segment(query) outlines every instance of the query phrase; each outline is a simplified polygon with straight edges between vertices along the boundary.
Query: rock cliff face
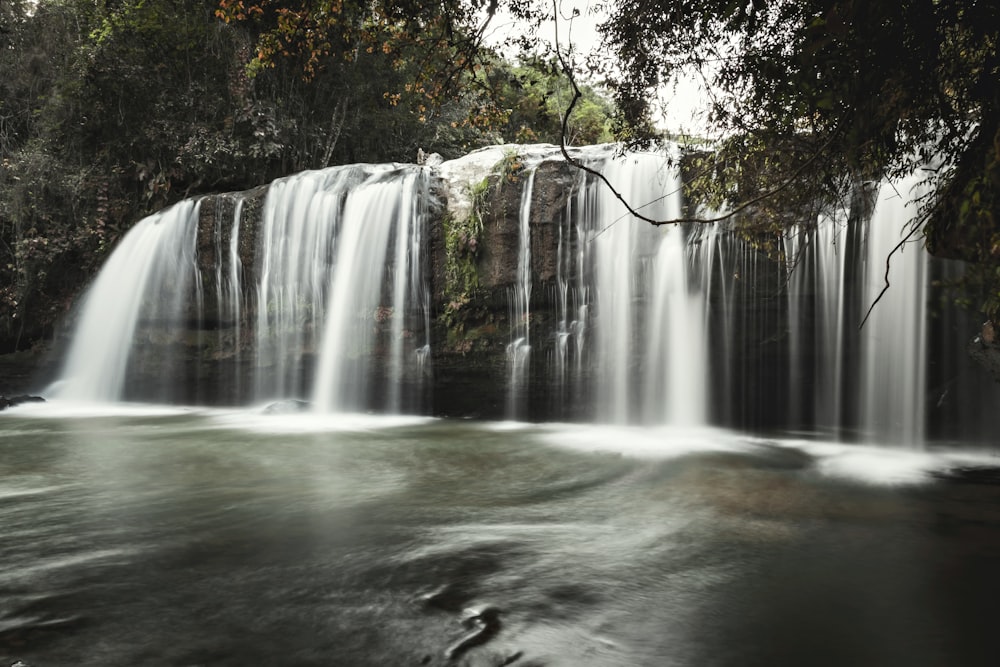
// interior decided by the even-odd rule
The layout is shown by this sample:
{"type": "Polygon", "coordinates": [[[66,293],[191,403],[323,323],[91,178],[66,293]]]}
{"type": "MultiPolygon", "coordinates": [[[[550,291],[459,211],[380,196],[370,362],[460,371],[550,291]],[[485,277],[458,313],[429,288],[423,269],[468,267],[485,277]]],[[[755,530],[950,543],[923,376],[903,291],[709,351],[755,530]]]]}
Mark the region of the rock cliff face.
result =
{"type": "MultiPolygon", "coordinates": [[[[541,362],[556,353],[557,274],[560,258],[577,257],[576,247],[580,242],[573,227],[567,224],[567,206],[579,186],[577,170],[561,160],[549,158],[529,167],[523,163],[538,156],[520,155],[499,161],[481,180],[481,224],[473,264],[475,279],[471,289],[449,282],[447,275],[447,244],[442,241],[432,246],[434,321],[434,406],[441,413],[501,418],[505,412],[505,390],[511,381],[507,347],[512,343],[513,293],[518,277],[522,199],[528,169],[533,169],[529,220],[531,293],[530,326],[533,333],[531,356],[535,362],[529,366],[524,393],[536,398],[525,403],[523,417],[537,419],[553,417],[551,402],[543,398],[558,395],[556,380],[541,362]]],[[[449,216],[461,216],[464,212],[462,199],[450,198],[449,216]]],[[[564,406],[566,418],[579,417],[586,408],[582,405],[564,406]]],[[[434,225],[431,237],[445,233],[448,225],[434,225]]],[[[573,274],[575,266],[562,266],[564,274],[573,274]]]]}

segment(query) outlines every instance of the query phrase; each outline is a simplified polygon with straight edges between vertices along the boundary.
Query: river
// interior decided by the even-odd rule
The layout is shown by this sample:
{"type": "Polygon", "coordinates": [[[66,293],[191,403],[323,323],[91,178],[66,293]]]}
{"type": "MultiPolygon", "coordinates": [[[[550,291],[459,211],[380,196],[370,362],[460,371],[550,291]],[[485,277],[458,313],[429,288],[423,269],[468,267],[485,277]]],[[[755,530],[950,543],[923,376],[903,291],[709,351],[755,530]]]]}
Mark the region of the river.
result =
{"type": "Polygon", "coordinates": [[[995,453],[931,448],[922,452],[786,438],[756,438],[725,431],[463,421],[408,417],[276,415],[253,409],[219,410],[133,406],[82,409],[54,403],[8,410],[0,418],[0,663],[48,667],[91,665],[272,665],[656,666],[849,665],[966,666],[998,664],[995,623],[1000,611],[1000,499],[995,453]]]}

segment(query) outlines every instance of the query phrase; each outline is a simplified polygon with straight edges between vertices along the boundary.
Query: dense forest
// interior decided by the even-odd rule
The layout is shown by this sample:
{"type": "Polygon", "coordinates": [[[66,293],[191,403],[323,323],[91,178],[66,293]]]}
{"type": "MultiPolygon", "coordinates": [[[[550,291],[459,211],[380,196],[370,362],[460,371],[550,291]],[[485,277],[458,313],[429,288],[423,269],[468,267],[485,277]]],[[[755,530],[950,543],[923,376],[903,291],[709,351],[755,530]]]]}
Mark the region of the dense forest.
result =
{"type": "Polygon", "coordinates": [[[168,0],[4,0],[0,13],[0,352],[24,348],[47,336],[117,239],[141,216],[190,195],[250,188],[295,171],[353,162],[414,161],[419,149],[449,158],[496,141],[590,143],[615,139],[636,147],[661,137],[651,119],[678,75],[700,78],[710,89],[708,118],[713,151],[698,153],[691,185],[699,196],[729,210],[748,211],[756,226],[768,234],[809,219],[800,209],[843,198],[858,185],[922,169],[930,186],[914,229],[934,254],[968,260],[977,303],[989,320],[1000,320],[1000,58],[1000,17],[995,2],[910,0],[892,5],[848,0],[749,2],[616,0],[606,6],[601,50],[585,55],[538,40],[536,29],[574,11],[559,4],[528,0],[402,0],[168,0]],[[483,39],[501,11],[525,27],[500,48],[483,39]]]}
{"type": "MultiPolygon", "coordinates": [[[[326,50],[276,54],[263,67],[258,57],[271,31],[282,26],[283,14],[272,5],[270,21],[249,21],[228,14],[232,3],[204,0],[97,2],[90,0],[5,1],[0,6],[0,296],[0,353],[27,347],[48,335],[122,234],[141,217],[185,197],[214,192],[244,190],[294,172],[353,162],[415,162],[419,150],[451,158],[496,141],[558,142],[572,91],[552,58],[542,51],[528,51],[507,60],[469,36],[432,43],[430,35],[441,27],[425,18],[365,20],[358,4],[356,22],[324,26],[326,50]]],[[[592,144],[608,140],[612,103],[589,87],[570,120],[569,141],[592,144]]]]}

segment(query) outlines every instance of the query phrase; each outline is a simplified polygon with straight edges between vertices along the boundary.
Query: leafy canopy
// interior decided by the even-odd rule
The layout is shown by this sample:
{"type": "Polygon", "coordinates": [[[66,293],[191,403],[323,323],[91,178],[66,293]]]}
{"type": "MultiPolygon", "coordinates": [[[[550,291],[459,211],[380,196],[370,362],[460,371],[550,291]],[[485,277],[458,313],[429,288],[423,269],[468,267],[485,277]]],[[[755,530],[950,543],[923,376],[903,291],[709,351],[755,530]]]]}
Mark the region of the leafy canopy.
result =
{"type": "MultiPolygon", "coordinates": [[[[1000,4],[978,0],[903,0],[893,3],[864,0],[672,0],[614,0],[603,28],[609,50],[619,61],[614,87],[620,111],[636,126],[656,102],[656,91],[678,74],[702,78],[711,92],[708,119],[715,140],[713,152],[701,155],[696,188],[719,203],[755,202],[755,209],[768,209],[767,195],[780,192],[781,200],[800,204],[842,197],[859,182],[873,182],[922,170],[931,186],[922,201],[920,221],[929,249],[937,255],[968,260],[985,283],[985,311],[993,318],[1000,317],[1000,87],[1000,4]]],[[[761,224],[773,224],[773,216],[764,215],[761,224]]]]}
{"type": "MultiPolygon", "coordinates": [[[[766,150],[774,152],[769,167],[785,161],[785,177],[804,161],[819,155],[818,165],[831,173],[849,173],[863,179],[899,176],[921,166],[934,166],[941,176],[939,194],[945,194],[950,180],[964,175],[956,168],[967,160],[982,160],[983,138],[994,138],[998,129],[1000,12],[996,4],[972,0],[904,0],[895,4],[858,0],[793,0],[738,2],[718,0],[617,0],[603,29],[622,70],[614,85],[621,110],[631,118],[642,118],[656,99],[655,89],[681,72],[704,78],[711,90],[709,121],[721,139],[720,161],[740,161],[766,150]]],[[[812,185],[841,184],[819,180],[812,185]]]]}

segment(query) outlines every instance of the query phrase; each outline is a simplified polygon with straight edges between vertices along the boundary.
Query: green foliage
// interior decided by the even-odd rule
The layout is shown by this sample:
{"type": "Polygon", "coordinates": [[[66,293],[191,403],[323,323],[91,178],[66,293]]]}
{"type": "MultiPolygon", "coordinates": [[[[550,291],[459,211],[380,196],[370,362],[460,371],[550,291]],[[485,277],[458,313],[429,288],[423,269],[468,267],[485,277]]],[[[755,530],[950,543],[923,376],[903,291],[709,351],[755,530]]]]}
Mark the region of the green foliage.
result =
{"type": "MultiPolygon", "coordinates": [[[[413,161],[419,149],[452,158],[505,136],[552,141],[560,107],[559,75],[535,64],[514,67],[481,45],[476,5],[457,0],[436,4],[298,0],[294,2],[189,0],[95,2],[91,0],[5,0],[0,6],[0,248],[0,352],[48,334],[121,236],[141,217],[185,197],[219,191],[247,189],[296,171],[352,162],[413,161]]],[[[575,141],[602,139],[608,106],[597,94],[573,127],[575,141]]],[[[469,246],[477,234],[470,228],[452,240],[465,260],[457,284],[473,285],[469,246]]]]}
{"type": "Polygon", "coordinates": [[[500,161],[493,168],[491,172],[498,175],[498,184],[501,188],[508,183],[513,184],[518,183],[524,168],[523,160],[516,150],[506,150],[500,161]]]}
{"type": "Polygon", "coordinates": [[[710,120],[727,142],[721,149],[723,161],[737,155],[748,147],[731,143],[755,139],[772,147],[776,141],[799,152],[799,158],[787,161],[792,169],[814,154],[823,154],[816,166],[869,179],[905,174],[932,156],[953,167],[997,104],[998,55],[998,9],[990,4],[967,1],[940,3],[915,0],[890,5],[853,0],[759,3],[719,3],[706,0],[672,4],[657,12],[642,0],[620,0],[605,28],[624,67],[615,85],[621,108],[630,116],[651,105],[653,88],[677,73],[696,70],[715,85],[710,120]]]}
{"type": "Polygon", "coordinates": [[[834,202],[845,197],[855,184],[905,175],[923,167],[933,194],[921,201],[930,247],[941,254],[973,261],[982,275],[997,275],[1000,253],[993,253],[1000,179],[992,161],[1000,131],[1000,12],[997,3],[968,0],[883,3],[852,0],[781,0],[767,3],[702,0],[660,4],[640,0],[617,0],[603,29],[620,66],[613,82],[617,104],[637,144],[651,137],[645,124],[661,83],[685,74],[703,78],[713,90],[708,120],[716,142],[693,189],[715,203],[733,207],[752,202],[751,211],[765,228],[781,221],[780,207],[792,212],[789,222],[817,201],[834,202]]]}
{"type": "MultiPolygon", "coordinates": [[[[541,142],[559,144],[562,133],[563,118],[572,100],[573,90],[569,80],[559,68],[558,62],[537,57],[525,57],[519,65],[513,67],[503,62],[497,66],[490,84],[498,99],[497,104],[506,110],[503,126],[498,130],[509,140],[519,143],[541,142]]],[[[566,145],[584,145],[610,142],[613,138],[611,130],[614,113],[611,101],[591,86],[581,86],[582,95],[567,122],[566,145]]]]}
{"type": "Polygon", "coordinates": [[[463,353],[471,350],[472,340],[469,336],[469,323],[479,317],[479,313],[471,312],[469,304],[477,297],[480,287],[478,268],[479,250],[479,238],[483,229],[483,220],[486,214],[491,179],[487,178],[471,187],[469,193],[472,204],[469,215],[463,221],[446,214],[442,222],[445,241],[445,303],[439,318],[446,331],[448,348],[463,353]]]}
{"type": "Polygon", "coordinates": [[[463,221],[447,215],[444,219],[442,225],[444,231],[446,260],[445,277],[445,294],[459,305],[453,310],[460,308],[462,301],[473,295],[479,287],[477,264],[479,252],[479,237],[483,228],[483,219],[489,188],[489,178],[470,188],[470,196],[472,203],[469,215],[463,221]]]}

